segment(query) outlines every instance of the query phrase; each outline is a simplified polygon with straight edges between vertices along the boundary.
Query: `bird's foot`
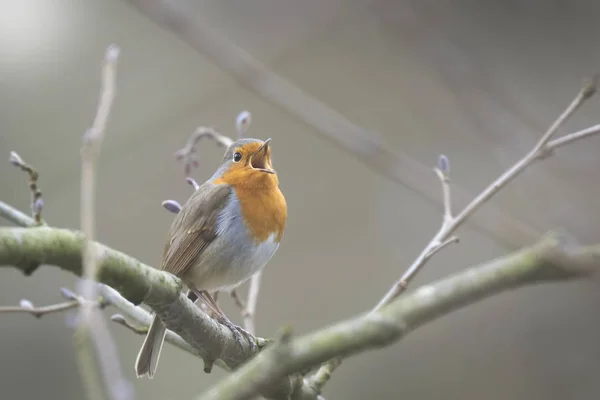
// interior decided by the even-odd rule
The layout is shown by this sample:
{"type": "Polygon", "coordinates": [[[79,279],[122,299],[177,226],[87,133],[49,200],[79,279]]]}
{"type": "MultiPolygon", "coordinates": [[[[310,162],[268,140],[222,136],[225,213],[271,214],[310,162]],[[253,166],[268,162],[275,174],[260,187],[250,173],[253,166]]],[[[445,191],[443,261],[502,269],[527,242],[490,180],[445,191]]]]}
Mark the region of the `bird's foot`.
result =
{"type": "Polygon", "coordinates": [[[242,336],[246,336],[245,337],[250,346],[250,350],[255,353],[258,349],[255,337],[250,333],[243,328],[232,323],[229,319],[225,318],[220,318],[219,322],[231,330],[235,338],[237,344],[242,345],[242,336]]]}

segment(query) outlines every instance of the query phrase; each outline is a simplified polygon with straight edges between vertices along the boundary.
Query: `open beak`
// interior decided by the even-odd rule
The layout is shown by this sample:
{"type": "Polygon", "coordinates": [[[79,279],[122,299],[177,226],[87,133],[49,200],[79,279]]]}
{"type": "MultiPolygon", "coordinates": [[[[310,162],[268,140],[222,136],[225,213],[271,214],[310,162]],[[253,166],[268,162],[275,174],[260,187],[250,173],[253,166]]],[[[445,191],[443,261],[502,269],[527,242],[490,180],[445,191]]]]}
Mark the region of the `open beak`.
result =
{"type": "Polygon", "coordinates": [[[253,169],[268,173],[274,174],[275,172],[271,167],[268,155],[268,151],[271,138],[268,138],[259,148],[258,150],[251,155],[250,160],[250,164],[253,169]]]}

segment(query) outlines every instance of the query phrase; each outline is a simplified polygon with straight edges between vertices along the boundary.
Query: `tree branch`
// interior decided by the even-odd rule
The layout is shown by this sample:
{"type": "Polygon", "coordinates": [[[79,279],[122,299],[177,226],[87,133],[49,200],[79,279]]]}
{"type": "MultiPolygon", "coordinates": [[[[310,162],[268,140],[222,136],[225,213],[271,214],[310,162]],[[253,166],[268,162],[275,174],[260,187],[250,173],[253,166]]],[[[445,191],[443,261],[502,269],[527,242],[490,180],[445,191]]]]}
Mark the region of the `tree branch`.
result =
{"type": "Polygon", "coordinates": [[[469,269],[421,288],[376,311],[338,323],[329,327],[277,346],[271,346],[200,396],[197,400],[228,400],[245,399],[255,394],[286,376],[339,356],[345,357],[369,350],[391,345],[419,327],[451,312],[490,297],[499,293],[528,285],[584,278],[600,271],[600,245],[585,247],[568,247],[562,244],[553,236],[548,236],[535,245],[508,256],[469,269]]]}
{"type": "MultiPolygon", "coordinates": [[[[450,160],[444,155],[440,155],[437,167],[433,169],[440,181],[442,187],[443,209],[443,216],[441,225],[438,231],[409,267],[393,285],[374,308],[375,311],[391,302],[403,293],[407,288],[410,282],[435,254],[450,244],[458,242],[459,238],[453,234],[476,211],[502,188],[535,162],[551,154],[555,148],[564,145],[600,132],[598,128],[594,127],[567,135],[553,141],[549,141],[559,129],[585,101],[591,98],[596,92],[597,76],[594,76],[590,81],[585,83],[572,101],[565,110],[551,125],[535,145],[532,150],[494,181],[470,202],[465,207],[457,216],[453,216],[450,184],[450,160]]],[[[309,378],[315,390],[319,391],[333,372],[341,363],[339,359],[334,359],[324,365],[309,378]]]]}
{"type": "MultiPolygon", "coordinates": [[[[124,298],[114,289],[109,286],[100,284],[99,293],[100,291],[101,299],[106,305],[111,305],[120,311],[125,315],[116,314],[111,317],[113,321],[129,329],[138,334],[146,334],[152,318],[151,314],[142,308],[133,304],[124,298]]],[[[35,226],[35,220],[7,204],[0,201],[0,215],[20,226],[25,227],[35,226]]],[[[169,329],[166,335],[166,341],[183,350],[199,356],[198,351],[185,341],[177,334],[169,329]]],[[[216,360],[215,364],[226,370],[230,369],[227,365],[220,360],[216,360]]]]}
{"type": "MultiPolygon", "coordinates": [[[[288,380],[281,378],[336,356],[344,356],[370,348],[385,345],[398,339],[397,321],[405,320],[406,329],[400,333],[406,333],[422,324],[451,311],[502,291],[533,283],[587,276],[595,268],[600,268],[600,246],[573,248],[562,246],[553,238],[547,238],[538,245],[520,252],[420,289],[374,314],[357,318],[291,342],[291,358],[278,359],[278,366],[269,367],[276,371],[272,378],[263,374],[266,363],[270,365],[271,353],[268,349],[260,353],[256,361],[251,361],[221,384],[227,386],[241,376],[254,393],[261,388],[269,398],[285,398],[294,393],[294,399],[314,399],[318,394],[296,375],[288,380]],[[383,320],[390,321],[390,315],[396,322],[381,324],[383,320]]],[[[232,334],[205,314],[182,294],[180,281],[171,275],[149,267],[122,253],[94,242],[99,259],[99,280],[115,288],[127,299],[135,304],[146,302],[165,322],[169,330],[179,333],[182,339],[194,348],[196,353],[210,363],[219,356],[230,369],[235,369],[254,355],[247,344],[237,348],[232,334]]],[[[77,275],[81,275],[81,252],[83,240],[80,234],[68,230],[45,227],[28,228],[0,228],[0,265],[12,265],[25,272],[31,263],[56,265],[77,275]]],[[[267,340],[257,339],[259,346],[265,346],[267,340]]],[[[132,304],[129,310],[144,311],[132,304]]],[[[173,342],[175,336],[168,335],[167,340],[173,342]]]]}
{"type": "MultiPolygon", "coordinates": [[[[164,321],[169,329],[179,333],[181,337],[199,351],[200,355],[208,362],[220,357],[231,367],[237,366],[253,355],[248,344],[237,347],[232,333],[200,310],[181,292],[182,285],[179,279],[170,274],[150,267],[127,255],[96,242],[92,242],[98,257],[98,281],[114,288],[126,299],[137,306],[143,302],[151,307],[164,321]],[[197,335],[196,332],[205,332],[205,335],[197,335]]],[[[44,264],[57,266],[78,276],[82,274],[82,252],[84,241],[82,233],[65,229],[46,227],[34,227],[32,228],[0,228],[0,266],[13,266],[27,274],[31,264],[44,264]]],[[[262,347],[269,341],[256,337],[257,344],[262,347]]]]}

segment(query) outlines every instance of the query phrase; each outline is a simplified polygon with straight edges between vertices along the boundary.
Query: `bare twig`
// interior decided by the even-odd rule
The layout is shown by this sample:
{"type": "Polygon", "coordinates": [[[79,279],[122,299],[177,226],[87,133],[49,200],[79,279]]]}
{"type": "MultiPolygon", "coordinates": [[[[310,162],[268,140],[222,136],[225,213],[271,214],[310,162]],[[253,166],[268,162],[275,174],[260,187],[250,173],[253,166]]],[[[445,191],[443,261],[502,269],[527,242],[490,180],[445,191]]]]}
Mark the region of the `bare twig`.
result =
{"type": "MultiPolygon", "coordinates": [[[[175,152],[176,159],[184,164],[184,173],[187,178],[192,170],[199,166],[196,147],[201,140],[205,138],[209,138],[214,140],[218,146],[226,148],[233,143],[233,140],[219,132],[216,128],[200,126],[189,137],[184,147],[175,152]]],[[[251,112],[247,111],[242,111],[236,118],[236,130],[238,138],[243,137],[249,128],[252,120],[251,112]]],[[[187,182],[193,185],[192,180],[187,182]]]]}
{"type": "Polygon", "coordinates": [[[45,315],[54,313],[61,312],[79,307],[79,301],[73,300],[51,305],[45,306],[35,307],[28,299],[22,299],[19,306],[0,306],[0,313],[27,313],[39,318],[45,315]]]}
{"type": "MultiPolygon", "coordinates": [[[[94,282],[97,277],[97,257],[93,243],[95,227],[94,215],[95,201],[95,161],[99,154],[109,116],[115,96],[116,84],[116,66],[119,54],[119,49],[116,45],[112,45],[107,48],[102,71],[102,87],[97,111],[92,127],[84,134],[81,152],[82,159],[81,196],[81,229],[84,235],[83,272],[83,278],[80,282],[80,292],[85,300],[98,298],[97,286],[94,282]]],[[[96,348],[96,352],[108,394],[113,399],[128,399],[133,397],[133,387],[124,379],[115,346],[110,333],[101,314],[86,302],[82,304],[79,311],[76,338],[81,371],[87,388],[88,397],[102,399],[102,387],[97,381],[96,366],[93,357],[92,345],[96,348]]]]}
{"type": "MultiPolygon", "coordinates": [[[[82,304],[85,300],[68,289],[64,288],[61,288],[61,294],[67,301],[51,305],[36,307],[29,299],[22,299],[19,306],[0,306],[0,313],[27,313],[39,318],[45,315],[49,314],[62,312],[77,308],[82,304]]],[[[103,308],[107,305],[101,298],[99,301],[93,302],[92,306],[95,307],[103,308]]]]}
{"type": "Polygon", "coordinates": [[[31,213],[35,221],[35,225],[42,225],[43,221],[41,216],[44,204],[42,197],[42,193],[39,189],[37,183],[39,176],[37,170],[27,163],[15,152],[11,150],[9,161],[15,166],[26,172],[29,176],[29,186],[31,193],[31,213]]]}
{"type": "Polygon", "coordinates": [[[248,299],[245,307],[242,311],[242,315],[244,320],[245,329],[250,332],[254,334],[255,332],[255,320],[254,320],[256,312],[261,280],[262,276],[262,271],[258,272],[252,276],[248,290],[248,299]]]}
{"type": "MultiPolygon", "coordinates": [[[[241,311],[242,316],[245,317],[245,312],[246,306],[243,301],[238,294],[236,289],[232,289],[230,293],[231,298],[233,299],[234,303],[241,311]]],[[[247,330],[247,327],[244,328],[247,330]]]]}
{"type": "MultiPolygon", "coordinates": [[[[600,131],[600,126],[592,127],[582,131],[576,132],[550,142],[550,140],[557,131],[582,104],[596,93],[597,76],[590,81],[584,84],[574,99],[560,116],[551,125],[531,151],[487,187],[466,206],[457,216],[453,216],[450,186],[450,163],[446,155],[441,155],[438,160],[438,165],[434,170],[440,180],[442,188],[444,210],[442,222],[439,230],[415,260],[400,278],[389,290],[372,311],[374,312],[395,299],[407,289],[409,283],[432,256],[450,244],[458,242],[459,238],[453,234],[477,209],[491,198],[503,187],[534,162],[550,154],[553,149],[576,140],[587,137],[600,131]]],[[[320,390],[334,370],[341,364],[338,360],[330,360],[308,378],[316,390],[320,390]]]]}
{"type": "Polygon", "coordinates": [[[219,132],[213,127],[198,127],[191,135],[183,148],[179,149],[175,154],[177,160],[183,163],[185,176],[189,177],[191,171],[199,166],[199,159],[198,161],[196,146],[203,138],[212,138],[220,147],[228,147],[233,141],[219,132]]]}
{"type": "Polygon", "coordinates": [[[451,192],[450,187],[450,178],[449,174],[450,170],[450,164],[448,158],[444,155],[440,155],[438,162],[438,166],[434,170],[436,174],[440,180],[442,186],[443,198],[444,214],[443,221],[450,221],[453,219],[452,206],[451,192]]]}
{"type": "Polygon", "coordinates": [[[316,393],[320,393],[325,384],[326,384],[335,370],[341,365],[342,361],[341,357],[335,357],[330,360],[326,363],[321,366],[315,373],[306,378],[307,383],[310,388],[316,393]]]}
{"type": "Polygon", "coordinates": [[[239,309],[244,321],[244,329],[252,334],[255,334],[255,328],[254,319],[257,307],[258,295],[260,291],[260,284],[262,271],[259,272],[252,276],[248,290],[248,299],[246,303],[240,298],[236,290],[232,290],[230,294],[236,305],[239,309]]]}
{"type": "MultiPolygon", "coordinates": [[[[577,95],[565,110],[551,125],[531,151],[486,188],[477,196],[455,217],[449,219],[445,217],[440,230],[408,269],[379,302],[375,308],[377,309],[391,301],[404,291],[408,283],[426,263],[431,256],[466,220],[470,216],[502,188],[535,161],[548,154],[553,148],[566,144],[564,140],[552,143],[550,141],[557,131],[583,103],[594,95],[596,91],[597,78],[596,76],[589,82],[585,83],[577,95]]],[[[570,137],[567,143],[591,135],[588,128],[583,134],[579,132],[564,137],[570,137]]],[[[592,132],[597,133],[598,129],[592,132]]]]}
{"type": "Polygon", "coordinates": [[[25,227],[29,227],[36,226],[35,220],[19,210],[1,201],[0,202],[0,216],[14,223],[19,226],[25,227]]]}
{"type": "Polygon", "coordinates": [[[552,152],[558,148],[571,143],[575,141],[583,139],[593,135],[600,133],[600,124],[598,124],[582,130],[565,135],[559,138],[557,138],[549,142],[546,147],[548,152],[552,152]]]}

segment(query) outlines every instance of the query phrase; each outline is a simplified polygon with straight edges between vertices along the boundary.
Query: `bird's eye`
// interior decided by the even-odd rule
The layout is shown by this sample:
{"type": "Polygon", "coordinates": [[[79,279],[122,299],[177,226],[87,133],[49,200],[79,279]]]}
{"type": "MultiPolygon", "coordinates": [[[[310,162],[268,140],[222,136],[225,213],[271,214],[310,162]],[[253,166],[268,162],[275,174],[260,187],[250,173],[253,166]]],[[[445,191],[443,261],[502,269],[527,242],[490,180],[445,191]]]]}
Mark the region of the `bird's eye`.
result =
{"type": "Polygon", "coordinates": [[[233,161],[237,163],[238,162],[242,159],[242,154],[238,152],[236,152],[233,156],[233,161]]]}

